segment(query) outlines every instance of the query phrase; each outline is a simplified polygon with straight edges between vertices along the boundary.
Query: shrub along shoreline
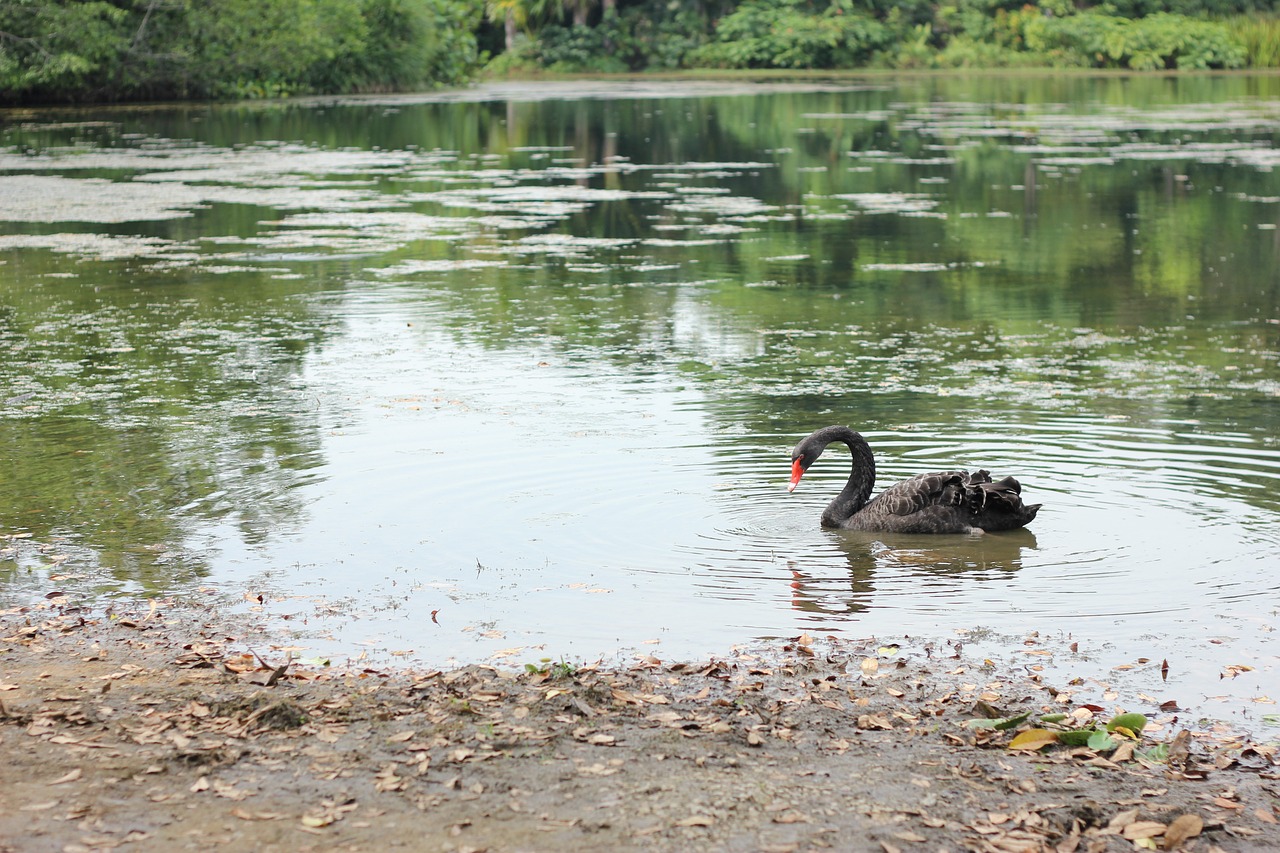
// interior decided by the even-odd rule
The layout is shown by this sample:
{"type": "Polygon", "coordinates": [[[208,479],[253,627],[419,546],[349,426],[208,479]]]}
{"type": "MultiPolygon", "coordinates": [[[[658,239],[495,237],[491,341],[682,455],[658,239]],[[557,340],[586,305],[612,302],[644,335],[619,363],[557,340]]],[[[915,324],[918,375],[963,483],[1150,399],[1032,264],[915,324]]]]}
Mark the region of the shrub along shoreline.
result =
{"type": "Polygon", "coordinates": [[[403,91],[458,84],[479,75],[618,73],[719,69],[856,70],[862,69],[1055,68],[1195,71],[1280,68],[1280,20],[1270,0],[1077,0],[645,0],[163,0],[12,0],[0,3],[0,103],[263,98],[297,94],[403,91]]]}

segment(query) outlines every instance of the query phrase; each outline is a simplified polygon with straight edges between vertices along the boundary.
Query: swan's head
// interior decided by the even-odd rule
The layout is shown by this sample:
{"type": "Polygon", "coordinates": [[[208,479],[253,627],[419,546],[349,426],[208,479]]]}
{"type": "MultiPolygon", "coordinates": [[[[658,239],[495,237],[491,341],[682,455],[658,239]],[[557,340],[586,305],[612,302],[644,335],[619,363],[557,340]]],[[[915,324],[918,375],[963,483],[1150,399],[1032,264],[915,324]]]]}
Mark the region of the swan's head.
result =
{"type": "Polygon", "coordinates": [[[803,457],[794,457],[792,464],[791,478],[787,488],[788,492],[793,492],[797,486],[807,467],[803,457]]]}
{"type": "Polygon", "coordinates": [[[820,457],[827,446],[834,441],[862,441],[861,436],[844,426],[834,425],[816,431],[798,443],[792,453],[792,469],[788,492],[794,491],[803,475],[816,460],[820,457]]]}
{"type": "Polygon", "coordinates": [[[815,440],[813,435],[796,445],[792,453],[792,462],[791,477],[787,490],[793,492],[804,474],[822,453],[826,445],[825,441],[815,440]]]}

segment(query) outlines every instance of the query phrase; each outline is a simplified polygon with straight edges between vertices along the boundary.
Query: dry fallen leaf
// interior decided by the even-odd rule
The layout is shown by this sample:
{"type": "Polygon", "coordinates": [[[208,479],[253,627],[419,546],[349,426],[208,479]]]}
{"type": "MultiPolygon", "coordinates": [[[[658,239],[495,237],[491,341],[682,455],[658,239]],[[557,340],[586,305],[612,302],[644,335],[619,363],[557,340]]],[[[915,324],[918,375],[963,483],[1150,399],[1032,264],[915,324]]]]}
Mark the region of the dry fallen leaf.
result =
{"type": "Polygon", "coordinates": [[[1121,833],[1124,838],[1131,841],[1159,836],[1165,833],[1167,828],[1165,824],[1157,821],[1136,821],[1125,826],[1121,833]]]}
{"type": "Polygon", "coordinates": [[[858,717],[856,723],[857,728],[867,730],[892,730],[893,726],[891,722],[882,715],[874,714],[865,714],[858,717]]]}
{"type": "Polygon", "coordinates": [[[1203,828],[1203,821],[1198,815],[1187,813],[1175,818],[1169,825],[1166,830],[1162,846],[1167,850],[1174,850],[1186,840],[1198,836],[1203,828]]]}
{"type": "Polygon", "coordinates": [[[1134,808],[1120,812],[1113,816],[1106,827],[1105,832],[1109,834],[1120,834],[1126,826],[1136,821],[1138,813],[1138,809],[1134,808]]]}
{"type": "Polygon", "coordinates": [[[81,768],[75,768],[63,776],[49,783],[49,784],[54,785],[75,781],[81,777],[83,772],[81,768]]]}
{"type": "Polygon", "coordinates": [[[689,827],[696,827],[694,826],[707,827],[715,825],[715,820],[712,816],[698,815],[694,815],[675,822],[674,826],[689,827]]]}
{"type": "Polygon", "coordinates": [[[1042,729],[1031,729],[1020,733],[1011,741],[1008,748],[1012,750],[1026,750],[1035,751],[1047,746],[1058,742],[1058,738],[1055,732],[1042,729]]]}

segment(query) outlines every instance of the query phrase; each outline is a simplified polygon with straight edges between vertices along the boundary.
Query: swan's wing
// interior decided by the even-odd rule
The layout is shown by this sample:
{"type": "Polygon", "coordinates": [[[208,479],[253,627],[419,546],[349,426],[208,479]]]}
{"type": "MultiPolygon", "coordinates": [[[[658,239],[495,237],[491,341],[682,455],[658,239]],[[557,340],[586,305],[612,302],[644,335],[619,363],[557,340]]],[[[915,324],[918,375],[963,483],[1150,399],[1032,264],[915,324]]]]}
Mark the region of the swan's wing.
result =
{"type": "Polygon", "coordinates": [[[932,506],[962,506],[966,501],[966,487],[973,475],[963,471],[924,473],[894,484],[883,491],[875,500],[884,512],[898,516],[908,516],[932,506]]]}

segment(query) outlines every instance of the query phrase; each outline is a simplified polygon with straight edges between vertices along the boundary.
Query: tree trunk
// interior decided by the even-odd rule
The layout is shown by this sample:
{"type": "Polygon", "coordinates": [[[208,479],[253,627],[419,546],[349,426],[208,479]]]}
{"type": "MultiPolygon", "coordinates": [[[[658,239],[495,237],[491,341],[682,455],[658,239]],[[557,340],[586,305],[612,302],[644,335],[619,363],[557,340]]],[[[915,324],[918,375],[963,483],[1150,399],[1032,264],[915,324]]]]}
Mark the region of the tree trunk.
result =
{"type": "Polygon", "coordinates": [[[508,52],[513,50],[515,45],[517,34],[516,20],[513,11],[508,10],[505,16],[504,26],[505,34],[505,48],[508,52]]]}

